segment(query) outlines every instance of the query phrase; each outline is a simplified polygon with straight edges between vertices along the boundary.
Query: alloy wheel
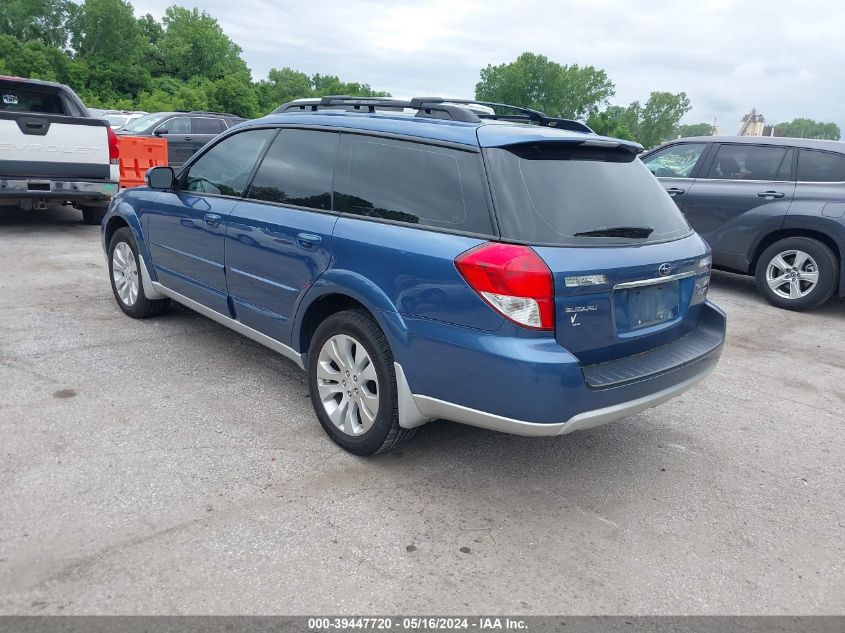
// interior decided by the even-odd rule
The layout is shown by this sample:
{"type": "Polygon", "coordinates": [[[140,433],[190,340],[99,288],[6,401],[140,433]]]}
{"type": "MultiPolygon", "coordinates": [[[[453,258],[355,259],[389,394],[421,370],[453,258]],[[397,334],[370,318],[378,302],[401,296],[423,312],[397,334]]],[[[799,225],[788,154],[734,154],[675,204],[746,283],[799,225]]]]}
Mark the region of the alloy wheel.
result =
{"type": "Polygon", "coordinates": [[[818,283],[819,279],[818,265],[811,255],[801,250],[787,250],[778,254],[768,263],[766,271],[766,281],[770,289],[781,298],[794,300],[802,298],[811,293],[818,283]]]}
{"type": "Polygon", "coordinates": [[[364,434],[371,428],[377,417],[379,408],[379,388],[377,372],[371,358],[364,346],[354,338],[346,334],[337,334],[326,340],[319,353],[316,370],[317,387],[321,402],[329,418],[338,429],[347,435],[356,436],[364,434]]]}
{"type": "Polygon", "coordinates": [[[120,242],[115,245],[112,255],[112,276],[117,294],[122,303],[129,307],[133,306],[137,300],[139,291],[139,280],[137,264],[131,247],[125,242],[120,242]]]}

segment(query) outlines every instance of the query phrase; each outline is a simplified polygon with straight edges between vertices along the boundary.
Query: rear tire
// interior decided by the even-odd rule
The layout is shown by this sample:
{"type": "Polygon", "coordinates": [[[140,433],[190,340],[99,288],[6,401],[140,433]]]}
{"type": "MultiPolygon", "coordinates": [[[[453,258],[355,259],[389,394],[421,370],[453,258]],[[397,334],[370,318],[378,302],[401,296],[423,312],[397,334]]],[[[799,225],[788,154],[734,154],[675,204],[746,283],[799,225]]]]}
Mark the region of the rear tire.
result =
{"type": "Polygon", "coordinates": [[[800,237],[791,237],[779,241],[767,248],[761,255],[756,266],[755,277],[760,293],[773,305],[780,308],[798,311],[811,310],[825,303],[833,294],[837,288],[839,276],[839,263],[833,252],[824,244],[812,238],[800,237]]]}
{"type": "Polygon", "coordinates": [[[347,451],[360,456],[372,455],[393,450],[409,439],[416,430],[399,427],[397,390],[393,356],[384,333],[366,312],[359,310],[348,310],[328,316],[317,328],[310,343],[307,362],[309,390],[313,406],[321,425],[334,442],[347,451]]]}
{"type": "Polygon", "coordinates": [[[100,225],[107,212],[107,207],[80,206],[83,217],[83,222],[88,225],[100,225]]]}
{"type": "Polygon", "coordinates": [[[116,231],[110,240],[108,251],[108,261],[109,275],[114,296],[119,306],[124,313],[133,318],[146,318],[159,315],[165,311],[170,303],[169,299],[152,300],[147,298],[144,292],[142,280],[140,273],[141,269],[137,245],[134,236],[129,228],[123,227],[116,231]]]}

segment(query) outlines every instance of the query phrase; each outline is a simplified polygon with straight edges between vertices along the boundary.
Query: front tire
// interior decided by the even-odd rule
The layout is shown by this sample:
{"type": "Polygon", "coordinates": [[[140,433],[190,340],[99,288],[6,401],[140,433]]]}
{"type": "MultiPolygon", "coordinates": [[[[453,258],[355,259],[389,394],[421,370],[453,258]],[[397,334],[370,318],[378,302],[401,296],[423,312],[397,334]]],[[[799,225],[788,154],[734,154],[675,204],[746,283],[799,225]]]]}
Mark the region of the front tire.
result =
{"type": "Polygon", "coordinates": [[[767,248],[761,255],[756,266],[755,277],[760,293],[773,305],[780,308],[798,311],[811,310],[825,303],[835,293],[839,276],[839,264],[835,255],[826,245],[814,239],[803,237],[791,237],[779,241],[767,248]]]}
{"type": "Polygon", "coordinates": [[[129,228],[124,227],[117,230],[112,237],[108,249],[108,259],[109,275],[114,296],[119,306],[124,313],[133,318],[145,318],[161,314],[169,306],[169,299],[151,300],[146,297],[140,273],[141,269],[137,245],[134,236],[129,228]]]}
{"type": "Polygon", "coordinates": [[[310,397],[318,419],[326,432],[336,444],[351,453],[363,456],[386,452],[396,448],[412,436],[415,430],[399,427],[397,389],[392,353],[384,333],[368,314],[360,310],[347,310],[330,316],[319,325],[311,340],[307,362],[310,397]]]}

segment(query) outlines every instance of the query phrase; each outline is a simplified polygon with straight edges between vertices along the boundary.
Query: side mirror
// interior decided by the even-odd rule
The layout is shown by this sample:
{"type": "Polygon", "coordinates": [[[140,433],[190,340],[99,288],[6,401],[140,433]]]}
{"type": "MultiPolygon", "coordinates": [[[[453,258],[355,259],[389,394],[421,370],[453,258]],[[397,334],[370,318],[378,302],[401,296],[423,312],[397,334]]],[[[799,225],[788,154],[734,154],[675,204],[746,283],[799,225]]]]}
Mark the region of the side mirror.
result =
{"type": "Polygon", "coordinates": [[[172,189],[175,184],[175,172],[171,167],[165,166],[157,166],[149,169],[146,173],[145,179],[148,187],[152,189],[163,190],[172,189]]]}
{"type": "Polygon", "coordinates": [[[154,131],[154,135],[159,137],[168,134],[168,133],[167,129],[163,128],[159,128],[154,131]]]}

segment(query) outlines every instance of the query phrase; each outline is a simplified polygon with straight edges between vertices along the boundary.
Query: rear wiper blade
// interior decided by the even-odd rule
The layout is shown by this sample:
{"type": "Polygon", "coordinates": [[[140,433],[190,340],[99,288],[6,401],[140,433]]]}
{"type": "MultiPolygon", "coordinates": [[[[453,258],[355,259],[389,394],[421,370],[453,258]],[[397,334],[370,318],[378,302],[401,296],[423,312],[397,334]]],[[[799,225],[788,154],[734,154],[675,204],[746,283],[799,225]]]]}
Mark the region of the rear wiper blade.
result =
{"type": "Polygon", "coordinates": [[[603,227],[586,231],[574,233],[575,237],[611,237],[634,238],[647,238],[655,230],[650,227],[603,227]]]}

